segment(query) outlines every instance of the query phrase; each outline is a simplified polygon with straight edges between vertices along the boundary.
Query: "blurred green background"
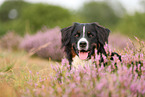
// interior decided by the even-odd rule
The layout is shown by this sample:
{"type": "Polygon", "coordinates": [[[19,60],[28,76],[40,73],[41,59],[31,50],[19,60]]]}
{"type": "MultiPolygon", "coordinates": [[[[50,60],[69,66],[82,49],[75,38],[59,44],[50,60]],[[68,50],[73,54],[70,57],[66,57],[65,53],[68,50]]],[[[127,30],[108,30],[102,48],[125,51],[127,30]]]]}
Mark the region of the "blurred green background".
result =
{"type": "Polygon", "coordinates": [[[57,26],[61,28],[69,26],[73,24],[73,22],[83,22],[81,23],[90,22],[98,22],[99,24],[104,26],[108,28],[113,32],[111,33],[119,32],[124,34],[130,37],[134,37],[135,36],[140,38],[143,39],[145,38],[145,3],[142,1],[140,1],[140,5],[143,9],[142,12],[137,11],[133,14],[129,14],[121,3],[117,1],[111,2],[108,0],[102,2],[98,2],[94,0],[90,0],[90,2],[85,2],[81,7],[76,10],[72,10],[59,6],[53,5],[46,3],[32,3],[21,0],[10,0],[12,1],[7,1],[3,2],[0,6],[0,38],[4,35],[9,31],[13,31],[20,35],[24,36],[26,33],[33,34],[35,33],[43,27],[45,26],[49,28],[53,28],[57,26]]]}

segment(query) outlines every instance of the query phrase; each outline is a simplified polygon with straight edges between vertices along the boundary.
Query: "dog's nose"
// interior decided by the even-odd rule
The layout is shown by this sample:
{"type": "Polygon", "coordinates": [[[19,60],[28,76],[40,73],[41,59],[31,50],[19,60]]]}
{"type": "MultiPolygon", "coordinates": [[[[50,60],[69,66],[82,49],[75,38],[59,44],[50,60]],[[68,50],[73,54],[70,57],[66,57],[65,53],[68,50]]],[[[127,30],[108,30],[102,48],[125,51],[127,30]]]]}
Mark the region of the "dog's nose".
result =
{"type": "Polygon", "coordinates": [[[85,41],[82,41],[82,43],[81,41],[79,45],[81,45],[79,46],[83,48],[87,46],[87,43],[85,41]]]}

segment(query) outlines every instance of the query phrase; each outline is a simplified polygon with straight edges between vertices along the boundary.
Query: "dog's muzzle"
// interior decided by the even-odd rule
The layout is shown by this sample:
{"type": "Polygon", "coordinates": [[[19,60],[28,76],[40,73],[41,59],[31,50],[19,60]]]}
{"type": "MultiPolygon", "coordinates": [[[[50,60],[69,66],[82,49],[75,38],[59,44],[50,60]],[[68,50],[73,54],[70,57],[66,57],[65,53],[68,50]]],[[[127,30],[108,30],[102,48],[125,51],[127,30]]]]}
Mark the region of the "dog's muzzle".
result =
{"type": "Polygon", "coordinates": [[[88,58],[89,51],[88,50],[89,46],[89,42],[86,40],[88,39],[82,38],[78,41],[77,45],[78,51],[79,49],[79,54],[78,55],[80,59],[85,60],[88,58]]]}
{"type": "Polygon", "coordinates": [[[86,50],[87,52],[89,45],[89,44],[87,40],[84,38],[82,38],[78,41],[77,46],[78,50],[86,50]]]}

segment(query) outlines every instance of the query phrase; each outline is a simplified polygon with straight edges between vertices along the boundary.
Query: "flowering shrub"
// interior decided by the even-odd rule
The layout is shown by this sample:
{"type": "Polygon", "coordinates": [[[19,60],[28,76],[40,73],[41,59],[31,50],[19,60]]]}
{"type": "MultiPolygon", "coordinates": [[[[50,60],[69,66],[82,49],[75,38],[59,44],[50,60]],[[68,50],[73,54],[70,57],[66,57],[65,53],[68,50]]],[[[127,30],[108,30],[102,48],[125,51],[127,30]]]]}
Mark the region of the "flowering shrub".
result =
{"type": "MultiPolygon", "coordinates": [[[[38,81],[33,83],[28,82],[31,86],[35,86],[35,89],[28,88],[24,91],[24,95],[27,96],[31,96],[30,92],[36,96],[40,96],[47,97],[49,94],[53,97],[93,97],[91,96],[100,97],[144,97],[145,95],[145,67],[144,52],[143,50],[145,45],[143,41],[139,41],[140,45],[141,45],[140,48],[136,49],[125,48],[125,50],[121,53],[122,57],[122,62],[120,62],[116,56],[114,56],[114,60],[110,60],[110,58],[104,56],[103,58],[107,64],[105,67],[102,62],[100,66],[99,59],[99,55],[98,57],[97,53],[94,59],[93,58],[91,59],[95,62],[92,64],[86,64],[83,68],[80,64],[79,69],[73,68],[72,67],[72,70],[67,69],[69,68],[69,62],[65,59],[62,60],[61,65],[57,64],[58,65],[52,65],[53,72],[46,78],[39,78],[39,81],[41,81],[38,86],[38,81]]],[[[111,50],[106,44],[105,48],[108,54],[112,51],[111,50]]]]}
{"type": "Polygon", "coordinates": [[[63,55],[62,51],[63,52],[61,48],[61,33],[59,32],[60,30],[61,29],[57,27],[53,29],[44,29],[44,31],[39,31],[34,35],[26,35],[24,38],[24,39],[20,45],[20,48],[22,48],[27,51],[33,54],[36,53],[38,56],[46,58],[50,58],[49,57],[55,60],[61,60],[63,56],[63,55]]]}
{"type": "Polygon", "coordinates": [[[9,32],[3,36],[0,40],[0,47],[4,49],[13,50],[14,50],[18,49],[18,47],[22,39],[21,37],[13,32],[9,32]]]}
{"type": "Polygon", "coordinates": [[[116,34],[111,34],[109,37],[109,46],[110,44],[112,48],[123,49],[128,46],[130,48],[134,48],[132,44],[130,42],[128,38],[128,37],[122,35],[118,33],[116,34]]]}

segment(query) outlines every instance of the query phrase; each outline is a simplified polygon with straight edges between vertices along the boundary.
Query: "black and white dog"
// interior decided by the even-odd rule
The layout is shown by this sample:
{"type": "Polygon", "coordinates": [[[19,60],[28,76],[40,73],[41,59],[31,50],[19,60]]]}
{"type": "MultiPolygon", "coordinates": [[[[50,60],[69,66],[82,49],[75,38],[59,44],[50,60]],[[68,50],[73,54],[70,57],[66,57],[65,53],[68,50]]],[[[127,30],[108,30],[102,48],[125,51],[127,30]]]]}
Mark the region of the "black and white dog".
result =
{"type": "MultiPolygon", "coordinates": [[[[73,25],[62,29],[61,31],[62,39],[62,47],[64,47],[64,51],[65,51],[67,56],[66,56],[69,61],[70,66],[74,60],[72,59],[76,56],[77,56],[82,60],[87,60],[91,58],[91,56],[95,56],[95,49],[97,49],[97,53],[103,54],[106,55],[106,53],[104,47],[105,43],[108,43],[108,38],[110,31],[110,30],[97,24],[98,23],[74,23],[73,25]]],[[[114,56],[114,54],[116,54],[119,58],[121,61],[121,56],[120,56],[116,53],[111,53],[113,54],[110,56],[114,56]]],[[[71,69],[71,66],[70,67],[71,69]]]]}

